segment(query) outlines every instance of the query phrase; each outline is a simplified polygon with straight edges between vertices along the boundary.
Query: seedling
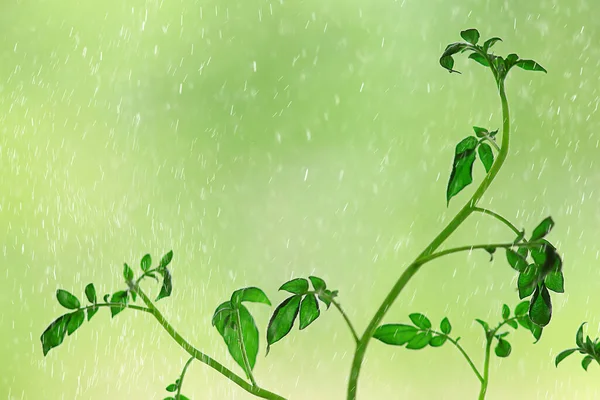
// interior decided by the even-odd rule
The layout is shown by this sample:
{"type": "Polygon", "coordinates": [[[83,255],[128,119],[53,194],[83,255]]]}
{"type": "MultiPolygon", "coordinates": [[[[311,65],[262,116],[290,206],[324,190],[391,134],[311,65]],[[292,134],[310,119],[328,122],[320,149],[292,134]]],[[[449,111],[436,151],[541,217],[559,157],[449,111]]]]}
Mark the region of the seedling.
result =
{"type": "MultiPolygon", "coordinates": [[[[513,350],[507,338],[509,331],[500,331],[507,327],[517,329],[519,325],[531,332],[537,344],[552,315],[551,292],[564,293],[562,261],[555,247],[546,239],[555,224],[549,216],[536,225],[527,240],[525,232],[494,211],[478,206],[479,201],[494,180],[507,158],[511,136],[509,110],[504,81],[514,66],[525,70],[547,72],[537,62],[521,58],[514,53],[502,58],[490,50],[501,38],[492,37],[479,46],[480,33],[474,28],[460,32],[464,42],[448,44],[439,61],[441,66],[451,73],[459,73],[454,68],[454,56],[461,53],[470,53],[468,58],[489,69],[492,73],[501,102],[502,120],[501,142],[497,143],[498,131],[474,125],[474,133],[461,140],[456,146],[446,193],[447,204],[473,182],[472,169],[478,157],[486,174],[470,198],[455,216],[401,275],[377,310],[363,333],[359,335],[338,300],[338,291],[329,289],[325,281],[317,276],[292,279],[278,289],[289,294],[275,309],[266,329],[266,351],[290,334],[296,321],[300,330],[306,329],[320,317],[323,305],[327,311],[332,305],[340,313],[356,344],[348,382],[347,400],[357,399],[359,375],[368,345],[373,337],[383,343],[415,350],[431,347],[439,347],[449,342],[459,350],[480,382],[479,400],[485,398],[489,381],[489,368],[492,346],[497,357],[508,357],[513,350]],[[485,320],[475,320],[483,327],[486,341],[483,368],[479,369],[459,343],[460,338],[451,337],[452,326],[448,318],[442,319],[439,330],[433,329],[431,321],[422,313],[409,314],[412,324],[381,324],[386,314],[406,285],[424,264],[446,255],[482,249],[493,257],[499,250],[504,252],[508,264],[518,275],[516,290],[521,301],[512,311],[506,303],[501,310],[502,320],[493,329],[485,320]],[[437,251],[447,238],[473,213],[493,217],[514,233],[506,242],[468,245],[437,251]]],[[[170,250],[153,269],[151,255],[145,255],[140,262],[141,274],[136,280],[134,270],[124,263],[123,276],[128,288],[103,296],[103,302],[98,301],[94,284],[87,285],[84,293],[90,305],[83,306],[77,297],[63,289],[56,292],[60,304],[71,311],[56,319],[40,337],[44,355],[62,343],[66,335],[72,335],[83,323],[87,315],[88,322],[101,307],[108,307],[113,318],[126,309],[149,313],[190,356],[179,378],[165,388],[170,395],[164,400],[185,400],[182,390],[185,374],[192,361],[197,360],[214,369],[249,393],[263,399],[285,399],[281,396],[260,387],[253,373],[259,352],[259,331],[251,312],[252,307],[271,306],[271,302],[263,290],[257,287],[247,287],[234,291],[229,299],[217,306],[211,322],[223,339],[233,360],[239,365],[245,377],[238,375],[186,341],[155,306],[155,302],[170,296],[173,288],[169,267],[174,254],[170,250]],[[153,302],[141,288],[141,283],[150,278],[161,284],[158,296],[153,302]],[[134,304],[140,298],[142,305],[134,304]]],[[[581,327],[577,334],[577,348],[564,351],[556,359],[556,365],[566,357],[576,351],[586,355],[582,364],[586,369],[593,359],[599,362],[600,346],[588,338],[584,343],[581,327]]]]}

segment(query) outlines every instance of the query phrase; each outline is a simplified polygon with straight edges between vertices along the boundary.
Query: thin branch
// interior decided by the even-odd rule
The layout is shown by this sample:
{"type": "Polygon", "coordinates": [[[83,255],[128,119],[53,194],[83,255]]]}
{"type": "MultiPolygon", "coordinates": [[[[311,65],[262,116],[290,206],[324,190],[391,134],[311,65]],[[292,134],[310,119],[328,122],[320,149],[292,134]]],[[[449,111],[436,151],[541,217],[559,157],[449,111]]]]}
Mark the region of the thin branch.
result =
{"type": "Polygon", "coordinates": [[[421,258],[418,261],[421,265],[440,257],[450,254],[459,252],[476,250],[477,249],[500,248],[525,247],[536,247],[540,245],[536,243],[512,243],[503,243],[487,244],[471,245],[452,248],[437,252],[421,258]]]}
{"type": "Polygon", "coordinates": [[[478,370],[469,356],[466,352],[458,342],[460,338],[454,339],[443,333],[431,330],[431,332],[440,335],[444,336],[452,343],[453,343],[462,354],[463,355],[480,382],[481,383],[483,382],[483,378],[479,371],[478,370]]]}
{"type": "Polygon", "coordinates": [[[177,392],[175,398],[175,399],[179,400],[180,399],[181,391],[182,386],[185,375],[188,368],[191,363],[191,362],[196,358],[192,356],[186,363],[183,369],[179,379],[177,392]]]}
{"type": "Polygon", "coordinates": [[[339,303],[332,299],[332,303],[337,309],[340,313],[344,319],[347,325],[351,332],[356,343],[357,344],[358,344],[360,339],[359,338],[357,333],[353,326],[353,325],[346,313],[344,312],[339,303]]]}
{"type": "Polygon", "coordinates": [[[518,235],[522,234],[521,233],[521,232],[518,228],[505,218],[498,214],[488,209],[483,208],[479,207],[473,207],[473,211],[480,212],[494,217],[499,220],[506,225],[518,235]]]}

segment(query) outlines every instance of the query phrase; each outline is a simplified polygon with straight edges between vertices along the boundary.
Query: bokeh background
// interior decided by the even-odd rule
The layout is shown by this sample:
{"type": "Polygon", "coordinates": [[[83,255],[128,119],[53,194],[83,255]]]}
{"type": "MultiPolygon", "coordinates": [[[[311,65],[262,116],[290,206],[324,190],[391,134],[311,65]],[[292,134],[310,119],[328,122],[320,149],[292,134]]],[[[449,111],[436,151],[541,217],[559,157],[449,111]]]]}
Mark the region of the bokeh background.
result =
{"type": "MultiPolygon", "coordinates": [[[[548,69],[548,75],[514,69],[507,83],[514,127],[510,158],[481,203],[529,231],[548,214],[557,222],[550,238],[563,255],[567,294],[554,296],[554,319],[538,344],[522,329],[510,335],[514,353],[507,359],[492,358],[488,399],[600,399],[599,366],[593,363],[585,374],[576,355],[554,368],[554,355],[574,344],[574,334],[582,321],[592,338],[600,334],[600,115],[599,111],[600,3],[588,0],[501,1],[402,0],[265,1],[11,0],[0,5],[0,227],[3,234],[0,291],[0,399],[163,399],[165,386],[175,380],[188,357],[149,316],[127,310],[111,320],[106,308],[44,359],[39,338],[48,324],[63,312],[55,299],[56,288],[65,288],[82,298],[85,285],[92,281],[102,294],[122,289],[122,262],[136,265],[147,251],[156,259],[173,248],[174,293],[157,304],[178,330],[196,346],[241,374],[210,321],[214,308],[237,288],[252,285],[263,287],[275,304],[285,298],[278,285],[293,277],[320,276],[340,292],[340,302],[361,331],[401,272],[467,200],[471,187],[445,207],[445,190],[455,144],[477,126],[500,127],[499,103],[490,72],[461,56],[455,66],[464,73],[450,75],[437,64],[442,50],[466,28],[478,27],[483,37],[501,36],[495,51],[534,59],[548,69]]],[[[384,321],[407,322],[409,312],[424,312],[436,323],[448,315],[456,333],[479,366],[483,358],[482,330],[472,319],[499,320],[501,304],[517,305],[515,275],[500,254],[493,262],[485,252],[454,255],[429,264],[412,280],[384,321]]],[[[331,308],[304,332],[293,331],[264,357],[264,332],[271,309],[251,305],[263,340],[255,373],[260,385],[292,399],[343,399],[354,344],[340,316],[331,308]]],[[[475,399],[479,383],[453,346],[416,352],[372,342],[360,381],[361,399],[475,399]]],[[[206,366],[194,362],[186,378],[183,392],[193,399],[251,399],[249,395],[206,366]]],[[[512,240],[511,232],[491,218],[475,214],[445,245],[512,240]]],[[[476,182],[483,177],[481,165],[475,167],[476,182]]],[[[158,292],[150,282],[145,290],[158,292]]]]}

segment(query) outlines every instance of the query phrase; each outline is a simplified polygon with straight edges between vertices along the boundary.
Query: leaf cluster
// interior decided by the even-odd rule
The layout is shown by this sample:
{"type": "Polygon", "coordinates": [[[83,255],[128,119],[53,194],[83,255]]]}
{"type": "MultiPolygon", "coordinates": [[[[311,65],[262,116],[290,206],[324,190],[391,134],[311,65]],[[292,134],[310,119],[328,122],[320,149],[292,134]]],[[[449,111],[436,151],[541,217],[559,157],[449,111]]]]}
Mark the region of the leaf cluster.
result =
{"type": "Polygon", "coordinates": [[[586,336],[584,341],[583,326],[585,325],[585,321],[579,328],[576,334],[575,342],[577,347],[565,350],[558,354],[555,360],[555,366],[558,366],[559,363],[572,354],[577,351],[581,354],[585,354],[585,357],[582,359],[581,364],[582,368],[587,371],[588,368],[592,361],[596,361],[600,366],[600,339],[596,338],[593,342],[589,336],[586,336]]]}

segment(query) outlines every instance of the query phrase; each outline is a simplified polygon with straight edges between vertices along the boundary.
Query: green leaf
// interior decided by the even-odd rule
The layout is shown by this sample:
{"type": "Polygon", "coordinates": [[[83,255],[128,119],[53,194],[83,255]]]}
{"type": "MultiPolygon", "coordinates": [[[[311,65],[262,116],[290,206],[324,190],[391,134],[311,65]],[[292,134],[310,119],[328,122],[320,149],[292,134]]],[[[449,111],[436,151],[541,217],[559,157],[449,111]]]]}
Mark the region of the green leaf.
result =
{"type": "Polygon", "coordinates": [[[89,283],[85,288],[85,294],[89,302],[95,304],[97,301],[97,296],[95,288],[93,284],[94,283],[89,283]]]}
{"type": "Polygon", "coordinates": [[[178,390],[178,386],[174,384],[171,384],[166,387],[166,391],[171,392],[176,392],[178,390]]]}
{"type": "Polygon", "coordinates": [[[310,294],[305,296],[301,303],[299,314],[299,329],[301,330],[307,327],[315,320],[319,317],[320,313],[317,299],[314,294],[310,294]]]}
{"type": "Polygon", "coordinates": [[[43,333],[40,338],[42,344],[43,350],[43,355],[46,356],[51,349],[57,347],[62,343],[67,332],[67,326],[72,314],[65,314],[54,321],[49,325],[43,333]]]}
{"type": "Polygon", "coordinates": [[[299,311],[300,303],[302,296],[300,295],[294,295],[283,301],[275,310],[269,322],[267,330],[267,343],[268,343],[266,352],[268,353],[271,345],[280,340],[288,334],[292,328],[299,311]]]}
{"type": "Polygon", "coordinates": [[[134,278],[134,274],[132,270],[128,265],[127,263],[124,263],[123,272],[123,276],[126,281],[132,281],[134,278]]]}
{"type": "Polygon", "coordinates": [[[163,277],[163,282],[159,294],[156,299],[156,301],[157,301],[163,298],[168,297],[171,295],[172,291],[172,278],[170,273],[168,269],[166,267],[164,268],[158,270],[158,271],[163,277]]]}
{"type": "Polygon", "coordinates": [[[534,292],[535,288],[535,283],[539,270],[539,268],[534,264],[530,264],[523,272],[519,274],[517,283],[519,294],[519,298],[523,299],[529,296],[534,292]]]}
{"type": "Polygon", "coordinates": [[[142,258],[140,264],[141,269],[145,272],[149,271],[151,268],[152,263],[152,259],[150,254],[145,254],[142,258]]]}
{"type": "Polygon", "coordinates": [[[552,270],[546,277],[544,281],[547,288],[557,293],[564,293],[564,277],[561,270],[552,270]]]}
{"type": "Polygon", "coordinates": [[[333,300],[333,298],[337,297],[338,293],[338,290],[332,291],[326,289],[321,293],[318,294],[318,297],[327,307],[328,310],[333,300]]]}
{"type": "Polygon", "coordinates": [[[482,55],[479,53],[473,52],[475,53],[470,54],[468,58],[473,60],[482,65],[486,67],[489,67],[489,63],[486,57],[482,55]]]}
{"type": "Polygon", "coordinates": [[[413,313],[409,315],[409,317],[414,325],[421,329],[425,330],[429,329],[433,326],[432,325],[430,321],[425,315],[418,313],[413,313]]]}
{"type": "Polygon", "coordinates": [[[480,35],[477,29],[468,29],[460,32],[460,34],[463,39],[471,44],[476,45],[480,37],[480,35]]]}
{"type": "Polygon", "coordinates": [[[85,313],[83,309],[81,309],[72,313],[67,324],[67,331],[69,336],[77,330],[83,323],[85,319],[85,313]]]}
{"type": "Polygon", "coordinates": [[[529,301],[522,301],[516,306],[514,311],[514,315],[518,317],[524,316],[528,314],[529,306],[529,301]]]}
{"type": "Polygon", "coordinates": [[[311,281],[313,287],[316,292],[322,292],[322,291],[326,290],[326,284],[324,280],[318,277],[313,276],[309,276],[309,280],[311,281]]]}
{"type": "Polygon", "coordinates": [[[418,328],[410,325],[402,324],[386,324],[377,328],[373,335],[374,338],[384,343],[392,345],[398,345],[400,346],[405,344],[412,340],[418,333],[418,328]]]}
{"type": "Polygon", "coordinates": [[[463,51],[467,49],[469,45],[465,43],[453,43],[448,45],[439,60],[441,66],[446,69],[451,73],[454,72],[459,73],[459,71],[453,70],[454,62],[452,55],[463,51]]]}
{"type": "Polygon", "coordinates": [[[478,148],[478,151],[479,157],[486,171],[486,173],[488,173],[492,166],[494,161],[494,155],[492,149],[489,145],[485,143],[481,143],[478,148]]]}
{"type": "Polygon", "coordinates": [[[514,329],[518,329],[518,322],[513,319],[509,320],[506,320],[506,324],[513,328],[514,329]]]}
{"type": "Polygon", "coordinates": [[[550,296],[548,291],[543,283],[536,288],[532,298],[529,311],[529,315],[532,322],[541,327],[546,326],[550,321],[552,312],[552,308],[550,296]]]}
{"type": "Polygon", "coordinates": [[[158,269],[163,269],[167,267],[171,262],[173,257],[173,251],[171,250],[162,257],[158,267],[158,269]]]}
{"type": "Polygon", "coordinates": [[[506,61],[509,68],[513,66],[519,59],[518,55],[514,53],[510,53],[506,58],[506,61]]]}
{"type": "Polygon", "coordinates": [[[91,307],[87,309],[87,320],[90,321],[92,317],[96,314],[99,309],[99,307],[97,306],[91,306],[91,307]]]}
{"type": "Polygon", "coordinates": [[[485,247],[484,250],[490,254],[490,263],[493,259],[493,254],[495,253],[496,249],[495,247],[485,247]]]}
{"type": "MultiPolygon", "coordinates": [[[[529,252],[527,247],[520,247],[517,249],[517,253],[522,257],[525,259],[527,259],[528,253],[529,252]]],[[[525,232],[526,231],[522,231],[522,235],[524,236],[525,232]]],[[[523,237],[521,236],[521,239],[519,239],[520,241],[523,237]]]]}
{"type": "Polygon", "coordinates": [[[500,339],[505,337],[509,335],[511,333],[509,332],[505,332],[498,334],[494,335],[496,338],[500,339]]]}
{"type": "Polygon", "coordinates": [[[284,290],[294,294],[298,294],[302,295],[307,293],[309,289],[309,285],[307,280],[303,278],[297,278],[289,281],[283,284],[278,290],[284,290]]]}
{"type": "Polygon", "coordinates": [[[260,288],[254,287],[249,287],[237,290],[232,294],[231,298],[231,302],[237,305],[242,303],[240,302],[247,302],[260,303],[265,304],[270,306],[271,302],[266,295],[260,288]]]}
{"type": "Polygon", "coordinates": [[[418,350],[423,348],[427,346],[432,339],[432,334],[429,330],[424,332],[420,332],[407,343],[406,348],[409,349],[418,350]]]}
{"type": "Polygon", "coordinates": [[[469,136],[458,143],[455,149],[455,156],[451,173],[447,188],[447,202],[449,203],[450,199],[471,183],[472,183],[472,169],[476,156],[475,152],[478,142],[476,138],[472,136],[469,136]]]}
{"type": "Polygon", "coordinates": [[[440,347],[446,342],[447,338],[448,337],[443,335],[439,335],[434,337],[430,340],[429,345],[432,347],[440,347]]]}
{"type": "Polygon", "coordinates": [[[512,350],[511,346],[509,342],[503,339],[498,339],[498,342],[495,348],[495,354],[499,357],[504,358],[509,356],[512,350]]]}
{"type": "Polygon", "coordinates": [[[510,309],[508,305],[504,304],[503,303],[502,310],[502,316],[503,320],[507,320],[510,316],[510,309]]]}
{"type": "Polygon", "coordinates": [[[478,138],[483,138],[488,136],[489,134],[488,130],[484,128],[476,126],[473,126],[473,129],[475,133],[478,138]]]}
{"type": "Polygon", "coordinates": [[[586,323],[587,322],[585,322],[581,324],[576,334],[576,343],[578,347],[583,348],[584,346],[584,341],[583,328],[586,323]]]}
{"type": "Polygon", "coordinates": [[[535,241],[539,239],[543,238],[551,231],[555,224],[552,218],[551,217],[547,217],[534,229],[532,235],[530,239],[530,241],[535,241]]]}
{"type": "Polygon", "coordinates": [[[72,294],[66,290],[58,289],[56,295],[58,302],[64,307],[68,309],[76,309],[80,308],[80,303],[78,299],[72,294]]]}
{"type": "Polygon", "coordinates": [[[593,360],[593,357],[589,355],[585,357],[584,357],[581,363],[583,369],[587,371],[588,367],[593,360]]]}
{"type": "Polygon", "coordinates": [[[557,367],[559,363],[576,351],[578,349],[567,349],[569,350],[565,350],[558,354],[558,355],[555,360],[555,366],[557,367]]]}
{"type": "Polygon", "coordinates": [[[483,328],[485,330],[486,334],[490,331],[489,324],[486,322],[480,319],[475,319],[483,328]]]}
{"type": "Polygon", "coordinates": [[[531,322],[531,319],[529,319],[530,323],[529,325],[529,329],[536,340],[534,343],[534,344],[538,342],[540,340],[543,330],[543,328],[542,327],[535,324],[536,323],[531,322]]]}
{"type": "Polygon", "coordinates": [[[111,303],[117,303],[122,305],[115,306],[111,306],[111,316],[114,317],[126,308],[125,306],[126,306],[128,299],[128,292],[126,291],[116,291],[112,296],[110,300],[111,303]]]}
{"type": "Polygon", "coordinates": [[[486,53],[496,42],[501,41],[502,41],[502,39],[498,37],[492,37],[484,42],[483,49],[486,53]]]}
{"type": "Polygon", "coordinates": [[[528,263],[525,258],[524,259],[521,255],[514,251],[510,249],[506,249],[506,257],[509,264],[513,269],[517,271],[522,273],[528,267],[528,263]]]}
{"type": "Polygon", "coordinates": [[[532,71],[539,71],[547,73],[547,71],[540,65],[536,62],[532,60],[522,60],[524,59],[517,61],[515,65],[525,70],[532,71]]]}
{"type": "Polygon", "coordinates": [[[445,316],[441,322],[440,327],[441,332],[447,335],[451,333],[452,327],[450,322],[448,318],[446,317],[445,316]]]}

